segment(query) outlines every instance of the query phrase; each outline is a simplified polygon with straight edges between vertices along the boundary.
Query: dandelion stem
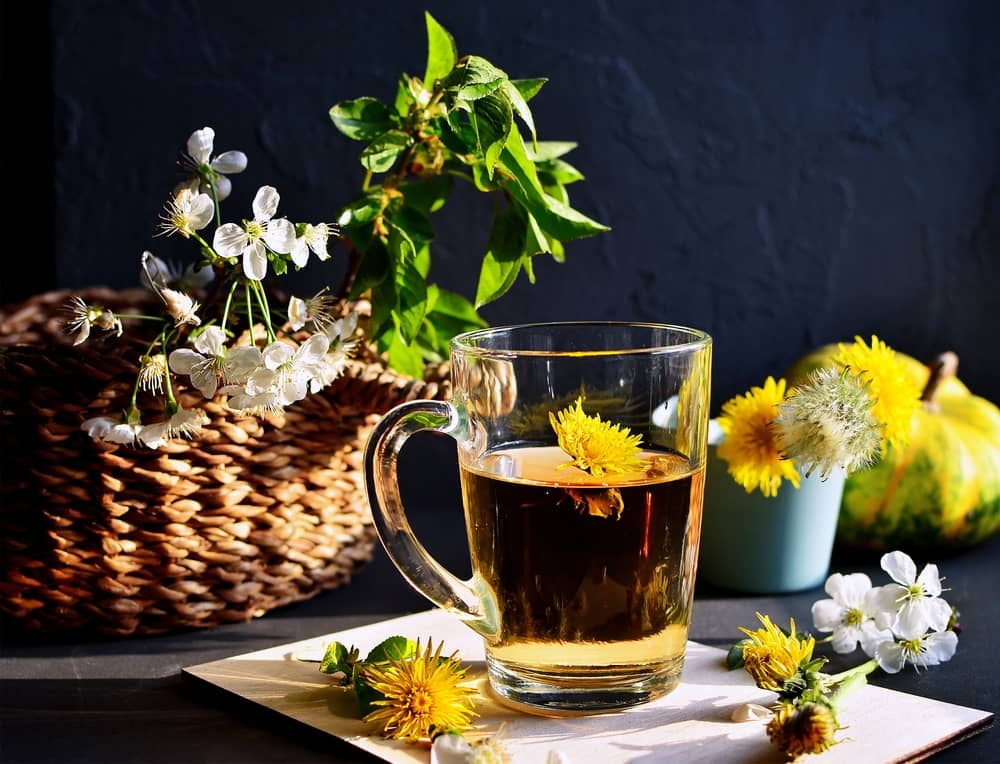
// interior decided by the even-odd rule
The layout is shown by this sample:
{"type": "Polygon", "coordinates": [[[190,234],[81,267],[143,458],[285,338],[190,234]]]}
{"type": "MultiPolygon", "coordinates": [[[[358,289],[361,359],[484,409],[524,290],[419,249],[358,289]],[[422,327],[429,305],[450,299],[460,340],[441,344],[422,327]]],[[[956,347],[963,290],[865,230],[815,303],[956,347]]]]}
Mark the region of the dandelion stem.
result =
{"type": "Polygon", "coordinates": [[[836,674],[828,676],[826,682],[827,686],[837,686],[838,688],[834,695],[846,694],[846,691],[860,680],[865,680],[865,677],[877,668],[878,664],[875,659],[871,659],[852,668],[836,674]]]}

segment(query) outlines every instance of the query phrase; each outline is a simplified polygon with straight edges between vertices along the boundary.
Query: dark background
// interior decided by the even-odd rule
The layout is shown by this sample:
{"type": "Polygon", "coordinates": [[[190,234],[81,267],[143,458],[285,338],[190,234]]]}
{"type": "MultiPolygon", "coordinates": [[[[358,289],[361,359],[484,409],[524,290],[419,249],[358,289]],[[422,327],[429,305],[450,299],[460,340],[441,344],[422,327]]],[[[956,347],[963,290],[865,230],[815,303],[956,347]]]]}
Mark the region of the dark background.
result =
{"type": "MultiPolygon", "coordinates": [[[[574,206],[614,228],[610,234],[568,244],[566,265],[537,257],[538,284],[523,283],[482,313],[492,324],[563,319],[635,319],[695,325],[716,338],[714,407],[820,343],[876,333],[899,350],[925,359],[949,347],[962,356],[961,376],[975,392],[1000,400],[1000,365],[995,357],[1000,278],[1000,4],[992,2],[600,2],[593,0],[492,3],[384,0],[376,4],[290,0],[108,2],[62,0],[4,6],[5,173],[8,190],[7,231],[17,226],[22,244],[7,247],[1,284],[5,301],[55,287],[135,286],[142,249],[179,262],[195,256],[189,242],[151,238],[161,206],[178,177],[174,158],[192,130],[210,124],[217,132],[216,150],[245,150],[251,162],[222,211],[225,219],[246,215],[256,187],[271,183],[283,194],[279,212],[299,220],[331,220],[360,187],[359,145],[336,132],[326,114],[332,103],[366,94],[391,101],[399,73],[424,73],[424,7],[454,34],[460,53],[480,53],[515,77],[547,76],[551,80],[532,104],[542,139],[579,141],[570,159],[588,178],[570,189],[574,206]],[[29,273],[13,277],[13,260],[30,263],[29,273]]],[[[491,213],[487,199],[459,191],[437,217],[432,279],[472,297],[491,213]]],[[[299,273],[310,287],[336,280],[345,252],[337,248],[333,262],[299,273]]]]}

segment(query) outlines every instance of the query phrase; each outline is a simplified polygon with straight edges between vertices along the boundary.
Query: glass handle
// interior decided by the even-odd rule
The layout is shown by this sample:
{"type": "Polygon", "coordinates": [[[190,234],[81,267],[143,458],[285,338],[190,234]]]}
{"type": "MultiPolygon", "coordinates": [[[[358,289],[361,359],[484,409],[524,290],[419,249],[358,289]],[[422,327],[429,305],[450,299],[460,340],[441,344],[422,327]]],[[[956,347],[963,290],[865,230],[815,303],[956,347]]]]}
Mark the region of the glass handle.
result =
{"type": "Polygon", "coordinates": [[[461,442],[468,440],[470,435],[468,421],[460,409],[448,402],[419,400],[402,404],[388,411],[367,440],[364,463],[367,497],[372,510],[375,527],[388,556],[413,587],[438,606],[454,614],[487,639],[495,638],[497,631],[497,610],[492,596],[479,585],[475,576],[469,581],[462,581],[437,562],[416,538],[405,513],[399,490],[397,467],[399,455],[406,440],[416,432],[434,431],[446,434],[461,442]]]}

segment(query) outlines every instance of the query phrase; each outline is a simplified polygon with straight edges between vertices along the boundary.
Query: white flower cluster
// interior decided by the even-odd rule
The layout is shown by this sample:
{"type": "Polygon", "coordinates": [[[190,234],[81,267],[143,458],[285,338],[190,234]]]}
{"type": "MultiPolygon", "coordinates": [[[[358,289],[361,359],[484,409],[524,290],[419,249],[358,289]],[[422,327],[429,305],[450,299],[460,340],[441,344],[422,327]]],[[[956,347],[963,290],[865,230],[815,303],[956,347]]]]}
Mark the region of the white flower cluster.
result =
{"type": "Polygon", "coordinates": [[[862,573],[843,574],[835,573],[826,580],[825,590],[832,598],[816,601],[811,608],[815,628],[820,632],[831,633],[831,645],[836,653],[850,653],[859,645],[886,673],[897,673],[908,663],[921,668],[946,662],[954,655],[959,637],[950,627],[953,609],[941,596],[943,591],[937,565],[927,564],[919,574],[911,557],[899,550],[883,555],[880,565],[894,583],[874,588],[869,577],[862,573]]]}
{"type": "MultiPolygon", "coordinates": [[[[207,127],[191,134],[182,164],[192,173],[192,179],[177,188],[161,214],[160,233],[196,240],[205,258],[200,267],[180,271],[146,251],[141,256],[142,282],[162,300],[166,314],[159,340],[143,355],[130,408],[121,418],[96,417],[83,422],[82,429],[95,439],[111,443],[159,448],[174,437],[193,437],[209,420],[204,411],[183,409],[174,396],[170,373],[189,376],[191,384],[208,400],[223,394],[228,409],[241,414],[276,412],[331,384],[344,370],[353,347],[358,317],[353,313],[338,319],[337,302],[322,291],[308,300],[292,296],[283,322],[288,331],[280,335],[273,330],[267,296],[260,283],[267,273],[269,261],[279,264],[283,273],[289,262],[300,268],[306,266],[310,252],[322,261],[328,259],[327,242],[336,229],[324,223],[296,225],[285,218],[275,218],[280,197],[276,189],[268,185],[258,189],[252,204],[253,218],[238,224],[221,222],[218,202],[228,196],[232,185],[223,173],[234,174],[243,171],[248,163],[243,152],[229,151],[212,158],[215,131],[207,127]],[[228,293],[221,318],[204,314],[201,304],[190,295],[215,279],[216,272],[224,275],[228,293]],[[230,308],[239,285],[245,285],[245,312],[249,325],[243,339],[227,345],[233,336],[228,323],[230,308]],[[139,390],[165,396],[164,421],[144,425],[136,400],[139,390]],[[213,222],[217,223],[211,244],[198,233],[213,222]],[[288,336],[309,326],[313,332],[300,343],[288,336]],[[267,336],[254,335],[253,323],[259,316],[267,336]]],[[[154,317],[118,314],[76,298],[69,305],[70,318],[66,325],[78,345],[89,338],[92,326],[122,335],[122,319],[158,320],[154,317]]]]}

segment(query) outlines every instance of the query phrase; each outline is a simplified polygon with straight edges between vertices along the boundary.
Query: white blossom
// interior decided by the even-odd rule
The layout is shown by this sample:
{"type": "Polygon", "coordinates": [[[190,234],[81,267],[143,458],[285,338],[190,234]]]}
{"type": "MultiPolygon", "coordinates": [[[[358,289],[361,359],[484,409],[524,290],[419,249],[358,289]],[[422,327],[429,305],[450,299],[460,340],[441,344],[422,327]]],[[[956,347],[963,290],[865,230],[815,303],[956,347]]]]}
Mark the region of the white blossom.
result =
{"type": "Polygon", "coordinates": [[[915,563],[908,555],[898,550],[885,554],[881,559],[881,566],[896,583],[888,584],[878,590],[878,608],[881,612],[876,619],[876,625],[880,628],[890,628],[897,634],[921,634],[929,629],[936,632],[945,631],[951,618],[951,606],[941,598],[942,588],[937,566],[932,564],[926,565],[918,576],[915,563]]]}
{"type": "Polygon", "coordinates": [[[81,427],[92,439],[116,444],[131,445],[135,442],[137,435],[141,428],[141,424],[132,424],[104,416],[89,419],[83,422],[81,427]]]}
{"type": "Polygon", "coordinates": [[[303,267],[307,264],[309,252],[312,251],[315,256],[322,261],[328,260],[330,256],[327,250],[328,239],[333,231],[332,227],[325,223],[320,223],[316,225],[306,224],[302,236],[295,238],[290,253],[293,262],[299,267],[303,267]]]}
{"type": "Polygon", "coordinates": [[[329,348],[329,340],[325,334],[318,333],[311,336],[296,349],[286,342],[278,341],[270,344],[263,350],[264,364],[267,370],[275,372],[271,383],[283,404],[288,405],[302,399],[307,395],[312,379],[323,372],[326,354],[329,348]]]}
{"type": "Polygon", "coordinates": [[[114,312],[99,306],[88,306],[86,302],[78,296],[73,296],[66,309],[70,312],[70,316],[66,323],[66,332],[76,335],[73,344],[80,345],[88,339],[93,326],[109,331],[115,331],[118,337],[122,336],[123,329],[121,321],[114,312]]]}
{"type": "Polygon", "coordinates": [[[895,639],[881,642],[876,648],[874,656],[880,667],[888,673],[897,673],[908,663],[918,668],[938,665],[951,659],[956,651],[958,638],[953,630],[938,630],[928,633],[921,629],[903,629],[897,632],[895,639]]]}
{"type": "Polygon", "coordinates": [[[231,194],[231,182],[226,176],[241,173],[247,167],[247,156],[241,151],[227,151],[213,157],[215,132],[210,126],[193,132],[187,142],[188,168],[195,176],[183,186],[207,193],[212,189],[206,181],[206,175],[210,174],[214,181],[217,197],[220,201],[226,199],[231,194]]]}
{"type": "Polygon", "coordinates": [[[262,353],[256,348],[248,346],[240,346],[230,349],[225,346],[225,332],[219,326],[208,326],[193,341],[194,349],[186,348],[179,348],[171,352],[169,360],[170,368],[176,373],[189,375],[192,383],[207,399],[213,398],[217,391],[220,378],[227,384],[237,384],[245,382],[253,371],[263,364],[262,353]]]}
{"type": "Polygon", "coordinates": [[[166,204],[164,211],[161,215],[160,234],[168,236],[178,232],[185,238],[190,238],[191,234],[206,227],[212,220],[214,213],[214,202],[207,194],[194,192],[187,188],[182,188],[166,204]]]}
{"type": "Polygon", "coordinates": [[[174,437],[192,437],[198,433],[203,425],[207,424],[209,420],[205,412],[199,409],[190,410],[179,408],[167,421],[141,427],[137,434],[138,441],[149,448],[156,449],[160,448],[170,439],[174,437]]]}
{"type": "Polygon", "coordinates": [[[197,269],[193,263],[185,268],[167,262],[149,252],[143,252],[144,265],[140,270],[140,282],[147,288],[157,292],[155,284],[187,291],[201,289],[214,280],[215,274],[213,268],[207,265],[197,269]]]}
{"type": "Polygon", "coordinates": [[[832,598],[816,601],[812,607],[812,615],[815,628],[821,632],[832,632],[832,647],[836,653],[849,653],[854,651],[860,643],[865,653],[872,657],[877,644],[882,641],[892,639],[892,632],[887,629],[881,629],[876,626],[876,617],[879,613],[878,590],[873,589],[871,579],[863,573],[848,574],[835,573],[828,577],[824,589],[832,598]]]}
{"type": "Polygon", "coordinates": [[[295,229],[291,222],[284,218],[274,219],[280,198],[276,189],[270,186],[263,186],[258,190],[252,205],[254,217],[240,226],[233,223],[226,223],[216,229],[213,240],[213,247],[220,256],[227,258],[242,257],[243,272],[249,279],[262,280],[267,273],[267,248],[282,255],[290,252],[295,240],[295,229]]]}

